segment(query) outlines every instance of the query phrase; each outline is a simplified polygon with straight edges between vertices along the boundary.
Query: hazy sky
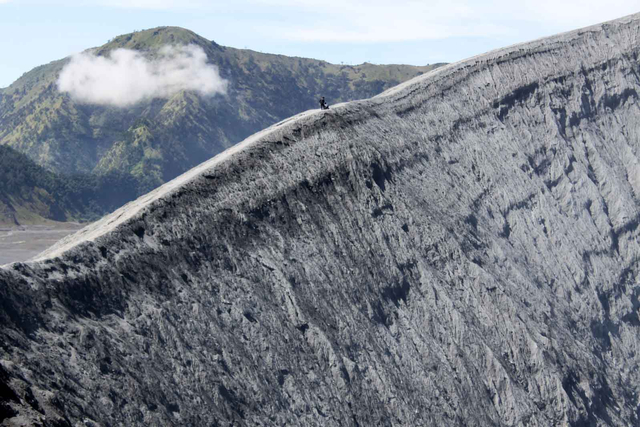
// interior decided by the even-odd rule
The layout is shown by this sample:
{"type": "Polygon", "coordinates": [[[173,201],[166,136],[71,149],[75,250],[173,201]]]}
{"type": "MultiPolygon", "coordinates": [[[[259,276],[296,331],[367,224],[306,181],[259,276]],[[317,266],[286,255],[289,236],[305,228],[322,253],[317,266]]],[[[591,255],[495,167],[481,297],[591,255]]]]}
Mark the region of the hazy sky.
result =
{"type": "Polygon", "coordinates": [[[21,75],[34,67],[104,43],[115,36],[137,30],[169,25],[187,28],[222,45],[273,53],[322,59],[335,63],[401,63],[421,65],[437,62],[452,62],[496,48],[561,32],[640,12],[640,0],[488,0],[484,1],[468,0],[425,1],[413,0],[227,0],[223,1],[179,0],[0,0],[0,87],[7,86],[21,75]]]}

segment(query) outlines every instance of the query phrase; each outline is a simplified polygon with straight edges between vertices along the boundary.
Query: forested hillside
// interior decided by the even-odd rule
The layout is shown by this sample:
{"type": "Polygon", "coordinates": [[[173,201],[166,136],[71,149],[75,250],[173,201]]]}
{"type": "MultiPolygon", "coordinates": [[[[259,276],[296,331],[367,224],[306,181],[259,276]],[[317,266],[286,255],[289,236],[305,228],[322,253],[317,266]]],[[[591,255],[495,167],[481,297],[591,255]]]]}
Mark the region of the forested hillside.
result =
{"type": "Polygon", "coordinates": [[[136,182],[130,175],[113,172],[101,175],[81,174],[66,176],[54,173],[43,168],[23,154],[18,152],[7,146],[0,146],[0,224],[10,224],[36,222],[46,219],[61,221],[77,220],[82,221],[94,220],[120,206],[137,194],[136,182]]]}

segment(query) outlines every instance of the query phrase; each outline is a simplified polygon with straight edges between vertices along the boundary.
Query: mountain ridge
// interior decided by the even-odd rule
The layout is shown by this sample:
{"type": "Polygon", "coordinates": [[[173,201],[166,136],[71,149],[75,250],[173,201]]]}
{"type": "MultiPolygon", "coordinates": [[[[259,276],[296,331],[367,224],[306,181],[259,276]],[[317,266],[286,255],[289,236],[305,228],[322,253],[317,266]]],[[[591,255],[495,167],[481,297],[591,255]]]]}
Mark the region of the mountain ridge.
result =
{"type": "Polygon", "coordinates": [[[121,424],[354,425],[602,425],[625,426],[639,423],[639,308],[637,287],[640,205],[638,201],[638,67],[640,14],[497,52],[448,66],[376,98],[333,106],[331,110],[304,113],[262,132],[226,154],[165,185],[63,243],[36,262],[15,264],[0,270],[1,361],[2,407],[8,424],[18,417],[46,424],[84,422],[121,424]]]}
{"type": "MultiPolygon", "coordinates": [[[[514,58],[523,55],[522,50],[548,40],[565,37],[579,36],[583,33],[597,30],[607,26],[606,22],[574,30],[565,32],[553,37],[544,37],[498,49],[453,63],[444,65],[437,69],[409,80],[374,96],[377,106],[385,102],[385,98],[398,97],[400,92],[418,84],[423,80],[428,80],[433,84],[437,83],[439,78],[445,78],[459,70],[472,66],[477,66],[479,58],[486,62],[490,59],[499,60],[507,53],[514,58]]],[[[218,162],[227,160],[234,154],[268,136],[280,134],[286,128],[296,125],[298,120],[321,114],[332,116],[339,114],[343,104],[333,105],[333,111],[323,113],[322,111],[310,110],[302,112],[279,122],[249,137],[219,154],[188,171],[174,181],[160,187],[152,192],[154,201],[163,196],[163,190],[175,191],[178,182],[185,183],[184,179],[195,178],[196,174],[215,166],[218,162]]],[[[65,251],[56,245],[45,252],[37,259],[41,260],[61,254],[65,251]]],[[[103,222],[109,223],[111,217],[121,217],[120,212],[125,211],[129,207],[123,207],[97,223],[92,224],[90,228],[99,228],[103,222]]],[[[525,86],[525,90],[503,98],[503,100],[513,102],[513,98],[519,96],[523,91],[525,96],[536,83],[532,82],[525,86]]],[[[504,108],[500,103],[494,103],[491,108],[504,108]]],[[[612,22],[618,22],[638,15],[632,15],[612,22]]],[[[140,209],[144,209],[137,200],[133,202],[140,209]]],[[[151,193],[141,199],[150,200],[151,193]]],[[[183,28],[177,27],[157,27],[161,28],[183,28]]],[[[640,186],[637,191],[640,197],[640,186]]],[[[410,106],[409,111],[416,107],[410,106]]],[[[543,50],[547,50],[547,46],[543,50]]]]}
{"type": "MultiPolygon", "coordinates": [[[[28,155],[41,165],[58,172],[80,171],[89,173],[94,167],[101,154],[110,147],[111,141],[117,142],[118,135],[105,133],[100,126],[92,125],[91,121],[115,121],[110,127],[121,126],[119,132],[125,132],[137,118],[151,118],[153,106],[146,101],[131,108],[134,118],[127,118],[126,110],[84,106],[73,102],[66,95],[56,94],[55,83],[57,75],[67,62],[68,58],[37,67],[24,75],[6,89],[7,99],[0,107],[0,120],[8,121],[5,131],[0,136],[0,143],[9,145],[28,155]],[[81,137],[78,132],[88,133],[90,128],[94,128],[93,132],[104,133],[107,140],[101,143],[99,139],[95,141],[97,151],[92,153],[77,149],[77,153],[83,154],[76,166],[64,161],[58,166],[43,159],[43,154],[37,155],[19,138],[30,140],[33,149],[40,150],[39,145],[47,142],[42,138],[58,138],[49,135],[50,131],[40,135],[25,127],[22,116],[15,114],[30,105],[37,110],[52,111],[54,120],[63,120],[68,116],[72,118],[78,116],[78,122],[59,122],[63,127],[61,136],[72,140],[81,137]],[[124,126],[117,124],[124,119],[130,124],[124,126]],[[58,118],[58,105],[64,108],[58,118]],[[99,144],[108,144],[101,149],[99,144]],[[18,109],[16,113],[12,112],[12,108],[18,109]],[[23,127],[27,133],[20,133],[23,127]]],[[[316,67],[322,77],[325,68],[330,75],[337,75],[345,69],[351,73],[346,82],[361,71],[359,67],[333,65],[323,61],[274,55],[239,49],[222,47],[199,36],[188,30],[172,27],[159,27],[117,37],[105,45],[87,50],[101,57],[118,48],[126,48],[152,54],[166,44],[194,44],[207,50],[210,62],[218,66],[225,77],[238,87],[236,96],[245,97],[246,90],[256,91],[247,72],[257,73],[258,77],[270,79],[285,72],[290,74],[299,64],[305,71],[310,66],[316,67]]],[[[256,105],[247,105],[241,108],[251,108],[244,114],[247,130],[239,131],[246,137],[269,124],[265,119],[274,122],[283,119],[300,110],[300,91],[281,103],[277,98],[265,98],[261,113],[257,114],[256,105]]],[[[404,79],[430,67],[401,66],[408,71],[385,68],[383,77],[394,82],[394,78],[404,79]]],[[[311,99],[305,99],[307,108],[315,106],[317,93],[311,93],[311,99]]],[[[328,95],[339,101],[335,90],[327,89],[328,95]]],[[[378,67],[363,64],[365,72],[378,67]]],[[[372,95],[377,88],[365,89],[365,94],[372,95]]],[[[384,81],[373,77],[374,83],[383,85],[384,81]]],[[[225,111],[224,107],[218,106],[218,114],[225,111]]],[[[231,135],[236,142],[243,138],[231,135]]],[[[290,86],[299,89],[294,81],[290,86]]],[[[222,147],[231,146],[228,140],[222,147]]],[[[205,108],[216,108],[214,104],[205,108]]],[[[37,118],[45,119],[40,113],[37,118]]],[[[217,154],[218,148],[210,153],[217,154]]],[[[349,91],[357,89],[350,86],[349,91]]],[[[57,125],[51,123],[52,129],[57,125]]]]}
{"type": "Polygon", "coordinates": [[[89,49],[84,53],[105,57],[118,48],[133,49],[148,60],[154,60],[163,46],[197,45],[207,53],[207,63],[216,65],[229,84],[227,95],[211,97],[183,91],[177,92],[168,99],[158,98],[143,100],[128,108],[84,104],[57,90],[58,75],[71,59],[67,58],[38,67],[23,75],[0,94],[0,143],[27,155],[42,167],[61,175],[88,174],[130,175],[136,183],[130,186],[129,177],[121,184],[141,195],[269,125],[306,109],[315,107],[320,93],[333,103],[346,99],[369,97],[392,85],[437,66],[379,66],[368,64],[357,66],[339,66],[318,60],[288,57],[220,46],[184,29],[172,27],[159,27],[116,37],[105,45],[89,49]]]}

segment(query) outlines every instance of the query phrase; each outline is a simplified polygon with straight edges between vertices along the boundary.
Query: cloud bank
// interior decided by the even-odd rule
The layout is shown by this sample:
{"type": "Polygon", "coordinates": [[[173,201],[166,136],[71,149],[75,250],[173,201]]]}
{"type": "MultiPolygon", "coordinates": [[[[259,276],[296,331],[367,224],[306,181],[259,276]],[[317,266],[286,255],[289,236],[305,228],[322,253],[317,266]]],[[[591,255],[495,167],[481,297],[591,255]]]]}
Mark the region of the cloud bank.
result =
{"type": "Polygon", "coordinates": [[[160,50],[158,56],[152,59],[147,59],[138,52],[127,49],[116,49],[108,56],[97,56],[91,52],[74,55],[69,63],[62,70],[57,83],[59,91],[69,93],[74,100],[83,103],[127,107],[146,99],[155,98],[167,98],[180,91],[194,91],[204,95],[222,94],[226,92],[228,82],[220,77],[217,67],[207,63],[207,57],[203,49],[194,45],[176,47],[166,46],[160,50]]]}

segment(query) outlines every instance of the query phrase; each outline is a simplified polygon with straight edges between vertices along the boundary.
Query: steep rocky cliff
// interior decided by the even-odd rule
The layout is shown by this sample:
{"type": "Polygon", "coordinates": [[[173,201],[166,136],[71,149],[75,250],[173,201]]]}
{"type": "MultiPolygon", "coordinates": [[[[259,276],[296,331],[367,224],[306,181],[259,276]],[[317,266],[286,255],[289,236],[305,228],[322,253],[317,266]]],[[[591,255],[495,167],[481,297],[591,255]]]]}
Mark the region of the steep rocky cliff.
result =
{"type": "Polygon", "coordinates": [[[0,269],[0,393],[3,424],[86,425],[350,426],[491,425],[509,426],[590,425],[627,426],[640,424],[639,234],[640,208],[639,14],[617,21],[496,51],[433,71],[369,100],[343,104],[326,111],[308,111],[267,129],[60,243],[35,262],[0,269]]]}

